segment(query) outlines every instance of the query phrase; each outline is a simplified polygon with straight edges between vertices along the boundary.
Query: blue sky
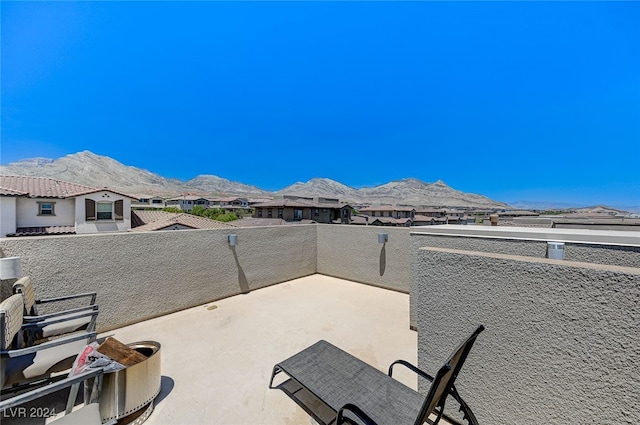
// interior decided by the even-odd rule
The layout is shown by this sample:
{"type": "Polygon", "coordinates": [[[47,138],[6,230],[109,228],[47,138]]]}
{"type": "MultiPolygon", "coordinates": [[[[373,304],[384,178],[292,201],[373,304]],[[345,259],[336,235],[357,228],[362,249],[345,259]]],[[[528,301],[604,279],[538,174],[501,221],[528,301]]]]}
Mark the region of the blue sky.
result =
{"type": "Polygon", "coordinates": [[[354,187],[372,186],[411,176],[429,183],[441,179],[458,190],[482,194],[501,201],[545,201],[583,204],[640,205],[640,2],[347,2],[1,2],[1,164],[32,157],[56,158],[85,149],[162,175],[187,180],[201,174],[213,174],[273,191],[315,177],[328,177],[354,187]]]}

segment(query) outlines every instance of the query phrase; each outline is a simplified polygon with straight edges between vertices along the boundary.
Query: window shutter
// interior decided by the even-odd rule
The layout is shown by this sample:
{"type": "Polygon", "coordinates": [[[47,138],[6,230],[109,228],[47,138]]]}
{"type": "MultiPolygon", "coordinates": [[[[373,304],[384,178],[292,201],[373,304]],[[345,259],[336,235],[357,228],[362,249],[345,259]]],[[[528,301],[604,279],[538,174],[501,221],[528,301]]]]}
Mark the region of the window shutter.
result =
{"type": "Polygon", "coordinates": [[[96,220],[96,202],[90,199],[85,199],[85,220],[88,221],[96,220]]]}
{"type": "Polygon", "coordinates": [[[116,200],[114,204],[114,208],[115,220],[122,220],[124,219],[123,215],[124,205],[124,201],[122,200],[116,200]]]}

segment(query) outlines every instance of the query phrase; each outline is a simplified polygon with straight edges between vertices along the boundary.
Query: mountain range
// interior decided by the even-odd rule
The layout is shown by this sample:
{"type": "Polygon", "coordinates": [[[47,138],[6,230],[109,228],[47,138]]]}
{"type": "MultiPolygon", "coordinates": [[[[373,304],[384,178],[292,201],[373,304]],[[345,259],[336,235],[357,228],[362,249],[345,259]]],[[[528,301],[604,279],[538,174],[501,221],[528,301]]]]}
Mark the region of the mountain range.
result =
{"type": "Polygon", "coordinates": [[[200,175],[188,181],[166,178],[147,170],[125,165],[109,157],[95,154],[89,151],[84,151],[56,159],[40,158],[27,159],[0,166],[0,174],[45,177],[53,178],[96,187],[106,187],[135,195],[162,195],[169,196],[187,193],[209,195],[232,195],[250,197],[271,197],[279,195],[294,195],[308,197],[318,197],[337,198],[344,202],[377,204],[386,203],[420,206],[470,207],[479,208],[511,208],[505,203],[493,200],[481,195],[462,192],[454,189],[439,180],[433,183],[426,183],[414,178],[392,181],[378,186],[356,189],[327,178],[314,178],[305,183],[298,182],[276,192],[269,192],[254,186],[232,181],[213,175],[200,175]]]}

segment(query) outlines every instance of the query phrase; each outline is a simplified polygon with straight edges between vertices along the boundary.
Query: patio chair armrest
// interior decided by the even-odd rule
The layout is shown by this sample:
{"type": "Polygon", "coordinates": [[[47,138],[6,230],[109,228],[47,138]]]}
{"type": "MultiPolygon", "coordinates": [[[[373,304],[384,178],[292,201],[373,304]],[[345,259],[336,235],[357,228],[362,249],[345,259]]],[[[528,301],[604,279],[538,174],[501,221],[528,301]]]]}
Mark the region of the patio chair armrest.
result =
{"type": "Polygon", "coordinates": [[[85,298],[89,298],[89,296],[91,300],[89,305],[94,305],[97,296],[97,292],[88,292],[86,293],[82,293],[70,295],[51,298],[43,299],[39,299],[35,300],[35,304],[41,304],[53,302],[70,300],[74,299],[85,298]]]}
{"type": "Polygon", "coordinates": [[[100,369],[91,370],[91,371],[58,381],[54,383],[39,387],[35,389],[1,401],[0,404],[0,412],[4,413],[6,410],[37,399],[46,395],[51,394],[65,388],[84,381],[88,379],[96,377],[102,374],[104,370],[100,369]]]}
{"type": "Polygon", "coordinates": [[[58,338],[36,345],[10,350],[1,350],[0,353],[1,354],[10,358],[16,358],[28,354],[36,353],[42,350],[82,340],[87,340],[87,343],[94,342],[97,338],[97,332],[94,331],[90,332],[81,332],[72,334],[58,338]]]}
{"type": "MultiPolygon", "coordinates": [[[[57,316],[45,317],[45,319],[41,320],[28,321],[22,325],[22,329],[34,329],[42,327],[44,325],[48,325],[65,322],[85,317],[90,317],[98,315],[99,311],[98,309],[90,309],[92,310],[80,311],[76,312],[76,313],[63,316],[57,316]]],[[[37,317],[42,317],[40,316],[34,316],[37,317]]]]}
{"type": "Polygon", "coordinates": [[[394,365],[398,364],[406,367],[420,376],[430,381],[430,383],[434,379],[432,376],[418,368],[412,364],[406,361],[402,360],[396,360],[391,364],[389,368],[388,375],[390,377],[392,377],[393,369],[394,365]]]}
{"type": "Polygon", "coordinates": [[[346,404],[338,411],[336,421],[336,425],[340,425],[346,423],[352,423],[349,419],[344,417],[344,412],[348,411],[352,413],[356,416],[366,425],[376,425],[376,423],[361,409],[357,406],[353,404],[346,404]]]}
{"type": "Polygon", "coordinates": [[[98,306],[94,304],[94,305],[85,306],[54,313],[50,313],[34,316],[36,315],[23,316],[23,320],[25,323],[38,322],[60,316],[66,316],[77,313],[82,313],[88,311],[90,312],[98,309],[98,306]]]}
{"type": "MultiPolygon", "coordinates": [[[[453,384],[449,391],[449,395],[455,399],[459,403],[460,407],[459,411],[463,413],[463,418],[471,425],[477,425],[478,423],[475,416],[466,402],[462,398],[453,384]]],[[[404,366],[426,379],[432,382],[434,378],[430,375],[408,362],[403,360],[397,360],[390,365],[388,375],[392,378],[393,365],[399,364],[404,366]]],[[[446,414],[447,413],[443,413],[442,417],[450,423],[454,425],[464,425],[446,414]]]]}

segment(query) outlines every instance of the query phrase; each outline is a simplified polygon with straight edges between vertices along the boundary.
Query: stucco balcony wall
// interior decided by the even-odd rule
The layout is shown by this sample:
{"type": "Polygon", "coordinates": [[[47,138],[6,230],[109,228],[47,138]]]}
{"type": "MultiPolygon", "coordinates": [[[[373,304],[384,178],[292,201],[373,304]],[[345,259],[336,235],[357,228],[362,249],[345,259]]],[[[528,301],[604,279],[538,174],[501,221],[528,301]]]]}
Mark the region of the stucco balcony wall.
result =
{"type": "MultiPolygon", "coordinates": [[[[80,292],[97,291],[100,309],[98,327],[103,330],[180,310],[267,286],[316,273],[316,226],[293,225],[229,230],[202,230],[115,234],[56,236],[0,239],[0,247],[3,256],[20,256],[23,275],[32,277],[39,299],[80,292]],[[237,245],[233,248],[228,245],[227,234],[237,234],[237,245]]],[[[11,287],[7,284],[2,287],[3,297],[8,295],[11,287]]]]}
{"type": "Polygon", "coordinates": [[[418,361],[421,368],[434,371],[437,361],[448,354],[441,349],[450,341],[462,338],[480,322],[488,329],[479,338],[459,379],[458,388],[464,388],[463,397],[473,406],[480,423],[503,424],[535,424],[630,423],[637,422],[640,405],[640,352],[638,348],[638,330],[640,326],[640,268],[624,267],[493,253],[484,253],[442,248],[423,248],[416,251],[414,260],[418,327],[418,361]]]}
{"type": "Polygon", "coordinates": [[[409,228],[370,226],[345,226],[318,224],[317,239],[318,252],[317,267],[318,273],[326,275],[359,282],[406,293],[410,292],[409,277],[409,228]],[[378,242],[378,233],[385,233],[389,235],[386,243],[382,244],[378,242]]]}
{"type": "MultiPolygon", "coordinates": [[[[524,256],[538,258],[547,258],[547,242],[563,242],[565,246],[565,260],[597,264],[613,265],[640,268],[640,232],[624,231],[612,231],[536,228],[442,225],[444,226],[429,226],[412,228],[410,246],[413,254],[423,247],[430,247],[524,256]]],[[[412,327],[417,326],[417,297],[412,296],[410,300],[411,306],[410,322],[412,327]]],[[[415,292],[417,279],[411,279],[411,293],[415,292]]],[[[415,258],[412,254],[410,262],[411,271],[415,268],[415,258]]]]}
{"type": "Polygon", "coordinates": [[[411,234],[421,236],[417,244],[435,247],[528,256],[542,258],[546,257],[547,242],[563,242],[565,246],[565,260],[572,261],[616,265],[627,267],[640,267],[640,231],[621,231],[574,229],[529,228],[505,227],[444,225],[444,226],[413,227],[411,234]]]}

